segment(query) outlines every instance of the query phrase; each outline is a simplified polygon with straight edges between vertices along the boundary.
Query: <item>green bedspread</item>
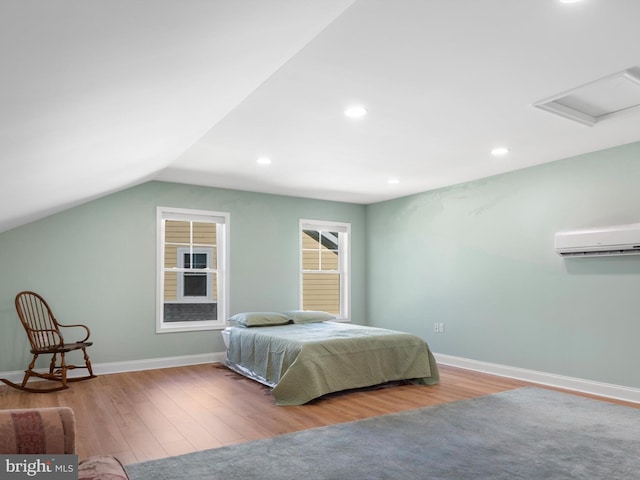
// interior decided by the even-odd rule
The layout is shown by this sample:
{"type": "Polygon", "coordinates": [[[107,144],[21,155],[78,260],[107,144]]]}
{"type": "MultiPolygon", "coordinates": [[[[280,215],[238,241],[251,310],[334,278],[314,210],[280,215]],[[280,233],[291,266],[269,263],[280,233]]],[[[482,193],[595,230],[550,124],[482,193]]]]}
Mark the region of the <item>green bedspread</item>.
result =
{"type": "Polygon", "coordinates": [[[300,405],[325,394],[348,389],[372,386],[391,381],[408,380],[418,384],[433,385],[439,382],[439,374],[435,360],[426,342],[419,337],[411,334],[390,330],[343,323],[323,322],[252,328],[236,327],[231,329],[229,348],[227,354],[227,365],[236,370],[272,387],[277,405],[300,405]]]}

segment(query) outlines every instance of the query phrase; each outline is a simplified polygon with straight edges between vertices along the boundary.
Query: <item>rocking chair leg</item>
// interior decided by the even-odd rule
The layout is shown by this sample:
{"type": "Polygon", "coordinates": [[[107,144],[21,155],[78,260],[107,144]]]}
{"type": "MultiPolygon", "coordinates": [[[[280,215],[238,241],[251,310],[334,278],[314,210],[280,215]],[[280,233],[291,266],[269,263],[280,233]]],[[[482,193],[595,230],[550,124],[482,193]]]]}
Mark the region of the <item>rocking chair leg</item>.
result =
{"type": "Polygon", "coordinates": [[[60,356],[60,367],[61,381],[63,388],[67,388],[67,367],[65,361],[65,353],[61,351],[60,356]]]}
{"type": "Polygon", "coordinates": [[[31,375],[37,359],[38,355],[39,354],[34,354],[33,358],[29,365],[28,366],[27,370],[25,370],[25,374],[23,378],[22,384],[21,384],[23,388],[27,386],[26,385],[31,375]]]}
{"type": "Polygon", "coordinates": [[[25,375],[24,375],[22,383],[21,382],[22,387],[25,387],[31,375],[31,371],[30,369],[25,371],[25,375]]]}
{"type": "Polygon", "coordinates": [[[82,348],[83,353],[86,367],[87,367],[89,374],[91,377],[95,377],[94,376],[90,359],[86,351],[86,348],[82,348]]]}
{"type": "Polygon", "coordinates": [[[56,361],[57,357],[57,354],[54,353],[52,356],[50,363],[49,370],[49,374],[52,375],[54,374],[56,361]]]}

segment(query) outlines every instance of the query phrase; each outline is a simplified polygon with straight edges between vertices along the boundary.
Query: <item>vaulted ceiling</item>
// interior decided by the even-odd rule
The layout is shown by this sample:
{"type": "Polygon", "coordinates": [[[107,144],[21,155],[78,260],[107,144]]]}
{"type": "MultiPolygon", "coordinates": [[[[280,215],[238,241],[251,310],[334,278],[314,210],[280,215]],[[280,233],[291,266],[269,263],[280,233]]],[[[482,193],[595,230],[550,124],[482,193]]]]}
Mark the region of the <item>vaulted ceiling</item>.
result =
{"type": "MultiPolygon", "coordinates": [[[[640,140],[640,108],[623,106],[617,114],[603,116],[591,126],[536,108],[534,103],[615,74],[630,72],[631,86],[640,65],[639,2],[635,0],[585,0],[575,3],[547,0],[1,0],[0,11],[0,232],[61,210],[152,179],[359,203],[371,203],[463,182],[640,140]],[[361,118],[345,117],[344,110],[355,103],[364,106],[368,114],[361,118]],[[489,152],[498,145],[508,148],[509,154],[495,158],[489,152]],[[258,165],[257,158],[270,157],[270,165],[258,165]]],[[[595,103],[618,95],[605,91],[595,103]]]]}

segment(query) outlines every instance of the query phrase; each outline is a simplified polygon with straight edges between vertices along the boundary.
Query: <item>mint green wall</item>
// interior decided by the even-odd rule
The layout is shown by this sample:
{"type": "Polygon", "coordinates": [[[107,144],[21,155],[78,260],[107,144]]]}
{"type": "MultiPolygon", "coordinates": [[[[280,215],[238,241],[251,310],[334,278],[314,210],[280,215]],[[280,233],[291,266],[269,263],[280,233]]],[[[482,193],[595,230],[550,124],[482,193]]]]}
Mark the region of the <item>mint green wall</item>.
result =
{"type": "Polygon", "coordinates": [[[156,182],[140,185],[0,234],[0,372],[24,369],[28,358],[27,345],[14,311],[13,298],[18,291],[29,288],[45,294],[61,321],[89,323],[96,343],[91,353],[94,363],[135,360],[207,353],[223,350],[218,331],[155,334],[155,207],[160,205],[231,212],[231,312],[294,308],[298,300],[298,219],[304,218],[352,223],[352,315],[354,322],[410,331],[427,339],[435,352],[511,366],[640,388],[640,352],[635,343],[640,334],[640,257],[619,258],[561,259],[553,250],[553,233],[563,229],[640,222],[640,142],[466,184],[367,206],[156,182]],[[445,322],[446,334],[434,334],[433,322],[445,322]]]}
{"type": "Polygon", "coordinates": [[[469,183],[367,206],[368,319],[373,325],[410,331],[426,338],[435,352],[483,361],[626,386],[640,388],[640,256],[579,259],[561,259],[554,251],[554,232],[565,229],[640,222],[640,142],[469,183]],[[433,322],[445,322],[445,334],[433,334],[433,322]]]}
{"type": "Polygon", "coordinates": [[[365,323],[365,206],[158,182],[150,182],[91,202],[4,233],[0,235],[0,372],[24,369],[29,359],[28,348],[13,305],[15,294],[22,290],[34,290],[44,295],[62,323],[85,323],[90,326],[95,343],[91,355],[93,363],[147,359],[223,351],[223,344],[218,331],[155,334],[156,270],[156,206],[165,206],[230,212],[231,260],[230,312],[293,309],[298,307],[299,255],[298,222],[300,218],[350,222],[352,227],[352,320],[357,323],[365,323]]]}

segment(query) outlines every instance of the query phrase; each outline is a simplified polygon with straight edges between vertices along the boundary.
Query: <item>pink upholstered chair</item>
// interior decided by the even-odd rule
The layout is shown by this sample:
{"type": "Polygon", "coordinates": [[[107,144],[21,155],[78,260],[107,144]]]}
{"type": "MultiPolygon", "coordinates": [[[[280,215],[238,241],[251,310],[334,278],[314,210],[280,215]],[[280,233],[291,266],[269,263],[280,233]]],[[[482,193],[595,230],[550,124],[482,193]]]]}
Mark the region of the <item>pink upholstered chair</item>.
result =
{"type": "MultiPolygon", "coordinates": [[[[0,410],[0,454],[76,454],[75,435],[75,418],[73,410],[67,407],[51,407],[49,408],[21,409],[0,410]]],[[[94,456],[80,461],[78,467],[78,479],[83,480],[125,480],[129,478],[123,466],[114,456],[94,456]]]]}

